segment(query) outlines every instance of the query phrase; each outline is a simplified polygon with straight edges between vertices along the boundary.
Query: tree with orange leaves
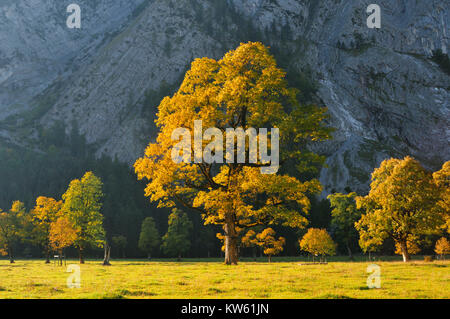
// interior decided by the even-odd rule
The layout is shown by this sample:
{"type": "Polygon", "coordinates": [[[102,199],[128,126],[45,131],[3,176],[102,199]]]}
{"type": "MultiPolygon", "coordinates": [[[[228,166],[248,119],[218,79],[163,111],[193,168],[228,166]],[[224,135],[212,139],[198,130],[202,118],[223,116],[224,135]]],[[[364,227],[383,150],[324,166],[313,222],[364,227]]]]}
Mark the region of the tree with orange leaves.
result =
{"type": "Polygon", "coordinates": [[[46,263],[50,263],[50,254],[51,250],[50,239],[50,228],[52,223],[56,221],[61,212],[62,205],[62,201],[57,201],[52,198],[41,196],[36,199],[36,205],[31,212],[32,223],[34,227],[33,232],[33,238],[35,242],[43,246],[45,251],[46,257],[46,263]]]}
{"type": "Polygon", "coordinates": [[[450,242],[444,237],[442,237],[436,242],[435,249],[436,254],[440,255],[441,259],[445,259],[445,255],[446,255],[450,254],[450,242]]]}
{"type": "Polygon", "coordinates": [[[62,258],[64,249],[74,244],[74,243],[77,238],[77,234],[76,230],[72,226],[70,220],[66,217],[59,217],[57,220],[51,223],[49,233],[49,239],[50,247],[57,251],[59,255],[59,261],[62,266],[62,258]]]}
{"type": "Polygon", "coordinates": [[[284,237],[279,237],[277,240],[275,236],[276,232],[271,228],[267,228],[260,233],[256,235],[256,239],[259,246],[263,248],[263,253],[268,256],[268,261],[271,262],[271,257],[278,254],[283,251],[283,247],[286,241],[284,237]]]}
{"type": "Polygon", "coordinates": [[[285,72],[278,67],[274,58],[263,44],[249,42],[228,53],[219,61],[207,58],[195,59],[178,91],[171,97],[164,98],[158,108],[156,123],[160,130],[155,143],[149,144],[143,157],[137,160],[134,166],[139,179],[149,180],[144,194],[161,207],[174,207],[176,202],[200,212],[206,224],[221,225],[223,229],[225,264],[236,265],[238,261],[238,251],[240,235],[252,227],[278,223],[289,227],[302,228],[308,223],[306,217],[311,205],[307,195],[321,191],[321,185],[317,179],[302,181],[285,173],[277,174],[278,166],[295,167],[301,172],[316,172],[323,159],[306,148],[307,142],[324,140],[330,137],[330,129],[323,123],[327,116],[326,109],[311,105],[302,105],[297,101],[298,90],[288,87],[285,72]],[[280,162],[272,167],[268,160],[254,155],[250,150],[250,137],[262,143],[254,128],[263,128],[272,127],[274,132],[279,132],[279,146],[265,142],[265,150],[272,153],[280,151],[280,162]],[[183,154],[183,161],[175,162],[172,157],[181,141],[172,139],[174,131],[180,129],[184,131],[183,140],[191,141],[196,135],[196,120],[201,120],[203,125],[198,129],[200,136],[209,136],[210,142],[203,140],[194,146],[194,154],[183,154]],[[215,160],[206,163],[196,149],[205,150],[204,155],[215,160]],[[232,143],[225,143],[222,132],[226,132],[232,143]],[[231,150],[224,155],[224,144],[231,145],[231,150]],[[236,131],[242,132],[243,139],[237,137],[236,131]]]}

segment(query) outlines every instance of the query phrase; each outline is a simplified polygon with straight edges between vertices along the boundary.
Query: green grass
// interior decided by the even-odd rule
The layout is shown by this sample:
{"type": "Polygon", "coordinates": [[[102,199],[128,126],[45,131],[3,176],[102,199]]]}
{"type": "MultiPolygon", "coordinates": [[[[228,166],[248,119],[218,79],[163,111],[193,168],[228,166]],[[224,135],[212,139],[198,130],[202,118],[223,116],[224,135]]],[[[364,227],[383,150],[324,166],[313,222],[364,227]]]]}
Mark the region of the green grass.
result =
{"type": "MultiPolygon", "coordinates": [[[[332,261],[325,265],[300,265],[299,259],[278,258],[273,263],[244,261],[237,266],[227,266],[216,260],[188,260],[181,262],[170,261],[112,260],[112,267],[103,267],[100,261],[89,261],[81,267],[81,288],[68,288],[66,284],[67,276],[66,267],[60,267],[53,264],[47,265],[41,260],[17,260],[15,264],[9,264],[7,260],[0,260],[0,298],[94,298],[98,299],[113,298],[260,298],[331,298],[335,299],[354,298],[450,298],[450,261],[435,261],[431,263],[416,261],[407,264],[397,261],[375,261],[381,268],[381,289],[368,289],[366,284],[367,276],[366,269],[369,263],[364,261],[354,262],[332,261]]],[[[66,264],[77,263],[71,261],[66,264]]]]}

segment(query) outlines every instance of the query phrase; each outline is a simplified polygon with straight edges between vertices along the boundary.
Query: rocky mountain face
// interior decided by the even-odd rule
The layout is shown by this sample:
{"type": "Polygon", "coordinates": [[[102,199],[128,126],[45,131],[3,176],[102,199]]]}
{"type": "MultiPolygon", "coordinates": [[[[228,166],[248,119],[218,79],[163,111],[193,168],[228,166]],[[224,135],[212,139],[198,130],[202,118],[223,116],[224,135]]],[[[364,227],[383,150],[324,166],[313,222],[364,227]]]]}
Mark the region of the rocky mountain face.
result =
{"type": "Polygon", "coordinates": [[[95,55],[99,47],[112,39],[114,35],[120,31],[128,21],[133,12],[143,0],[132,1],[120,0],[80,0],[76,2],[82,10],[82,29],[69,29],[66,25],[66,20],[70,13],[66,13],[67,6],[75,1],[67,0],[54,1],[50,0],[1,0],[0,6],[0,118],[4,118],[12,113],[16,113],[24,107],[34,107],[29,104],[31,98],[41,93],[51,84],[71,75],[82,64],[89,63],[91,57],[95,55]]]}
{"type": "Polygon", "coordinates": [[[378,0],[381,11],[381,29],[368,29],[366,8],[373,1],[319,0],[144,0],[136,1],[116,0],[38,1],[24,0],[4,1],[0,4],[0,138],[22,145],[36,136],[36,127],[52,125],[55,121],[64,121],[68,131],[75,122],[88,142],[94,145],[99,156],[105,154],[131,164],[142,154],[146,144],[156,136],[153,121],[159,99],[173,91],[193,59],[204,56],[219,58],[242,41],[259,39],[277,50],[279,63],[306,77],[316,89],[310,100],[328,107],[331,116],[330,125],[336,128],[334,140],[310,146],[327,157],[327,166],[322,169],[320,179],[327,192],[342,191],[347,187],[362,192],[367,190],[370,173],[385,157],[411,155],[433,170],[450,158],[449,74],[431,59],[434,51],[440,49],[445,55],[448,49],[450,1],[378,0]],[[68,29],[65,25],[67,3],[77,2],[82,10],[82,29],[68,29]]]}

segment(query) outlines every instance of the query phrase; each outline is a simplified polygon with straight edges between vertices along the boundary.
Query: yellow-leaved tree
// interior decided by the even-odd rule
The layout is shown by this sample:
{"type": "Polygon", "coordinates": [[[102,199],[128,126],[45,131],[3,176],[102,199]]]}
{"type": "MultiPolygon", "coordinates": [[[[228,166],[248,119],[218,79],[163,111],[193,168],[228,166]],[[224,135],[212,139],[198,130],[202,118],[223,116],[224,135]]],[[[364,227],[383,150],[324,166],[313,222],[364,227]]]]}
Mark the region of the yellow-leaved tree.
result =
{"type": "Polygon", "coordinates": [[[310,228],[308,231],[299,242],[301,250],[308,252],[313,255],[313,262],[315,257],[315,256],[319,256],[324,257],[322,256],[331,255],[329,256],[335,255],[336,249],[336,245],[329,234],[325,229],[310,228]]]}
{"type": "Polygon", "coordinates": [[[441,237],[436,243],[435,248],[436,255],[437,253],[441,258],[442,260],[445,259],[445,255],[449,255],[450,253],[450,242],[445,237],[441,237]]]}
{"type": "Polygon", "coordinates": [[[373,236],[369,234],[373,233],[366,230],[370,227],[373,227],[373,225],[360,225],[359,231],[360,233],[360,237],[358,242],[360,246],[364,253],[368,253],[369,260],[373,259],[372,258],[371,254],[377,251],[382,247],[383,243],[384,240],[379,236],[373,236]]]}
{"type": "MultiPolygon", "coordinates": [[[[225,264],[237,264],[239,239],[241,233],[248,228],[258,225],[280,224],[293,227],[304,227],[307,222],[305,216],[311,206],[306,194],[320,192],[321,186],[317,179],[302,181],[286,174],[263,174],[260,169],[269,167],[268,161],[260,156],[256,161],[251,161],[250,144],[251,128],[279,128],[279,147],[271,144],[273,134],[268,134],[266,147],[267,153],[280,151],[280,166],[297,167],[300,172],[316,171],[323,158],[307,150],[305,143],[329,138],[331,130],[322,123],[326,116],[326,109],[311,105],[299,105],[297,98],[297,90],[288,87],[284,71],[277,67],[275,59],[263,44],[249,42],[228,53],[219,61],[207,58],[195,59],[178,91],[171,97],[164,98],[158,108],[156,123],[160,130],[155,143],[150,143],[145,152],[145,156],[137,160],[134,166],[139,179],[148,179],[145,195],[162,206],[171,207],[177,202],[200,212],[206,224],[223,225],[225,264]],[[177,151],[178,140],[172,140],[172,133],[182,127],[189,141],[194,140],[194,148],[205,149],[203,156],[213,157],[214,161],[206,161],[195,150],[190,154],[183,154],[184,161],[176,162],[172,160],[173,151],[177,151]],[[201,121],[200,143],[194,139],[196,120],[201,121]],[[223,154],[224,149],[230,147],[223,135],[231,140],[231,151],[223,154]],[[233,134],[239,131],[243,133],[243,143],[233,134]]],[[[256,138],[259,143],[261,152],[262,138],[260,134],[256,138]]]]}
{"type": "Polygon", "coordinates": [[[58,252],[60,265],[62,265],[62,260],[64,249],[73,245],[77,238],[77,234],[76,230],[72,226],[70,220],[66,217],[59,217],[57,220],[51,223],[50,230],[49,239],[51,247],[58,252]]]}
{"type": "Polygon", "coordinates": [[[447,233],[450,233],[450,161],[448,161],[443,164],[442,169],[438,171],[433,173],[433,178],[436,185],[439,189],[441,194],[439,204],[442,210],[443,218],[445,220],[445,224],[443,228],[446,229],[447,233]]]}
{"type": "Polygon", "coordinates": [[[257,244],[263,248],[263,253],[268,256],[268,261],[271,262],[271,257],[278,254],[283,251],[283,247],[286,241],[284,237],[279,237],[277,240],[275,236],[276,232],[271,228],[267,228],[260,233],[256,235],[257,244]]]}
{"type": "Polygon", "coordinates": [[[51,250],[50,239],[50,230],[51,224],[57,220],[59,213],[61,215],[62,201],[57,201],[52,198],[41,196],[36,199],[36,205],[31,212],[31,220],[34,227],[32,233],[33,238],[35,242],[43,246],[45,251],[46,259],[46,263],[50,263],[50,254],[51,250]]]}
{"type": "Polygon", "coordinates": [[[242,237],[241,242],[244,247],[257,247],[257,246],[261,247],[264,254],[268,256],[268,261],[271,262],[271,257],[278,254],[283,251],[283,247],[285,244],[285,238],[281,237],[280,236],[277,240],[275,236],[276,232],[270,227],[265,229],[260,233],[257,234],[254,230],[250,230],[242,237]]]}
{"type": "Polygon", "coordinates": [[[356,198],[358,208],[364,208],[366,212],[355,225],[362,238],[368,239],[372,238],[376,241],[381,242],[389,236],[400,246],[401,253],[405,262],[410,260],[407,243],[415,240],[418,236],[436,233],[443,224],[443,214],[442,209],[438,204],[441,194],[434,182],[431,172],[425,170],[417,160],[408,156],[403,159],[389,159],[382,162],[379,168],[375,169],[372,175],[371,189],[367,196],[356,198]]]}
{"type": "Polygon", "coordinates": [[[103,217],[100,211],[102,204],[101,200],[103,196],[101,180],[91,172],[87,172],[81,179],[76,179],[71,181],[65,194],[63,194],[63,216],[67,218],[71,224],[71,226],[76,232],[76,238],[73,244],[78,248],[80,263],[84,264],[84,257],[83,253],[86,248],[90,246],[99,247],[103,247],[105,242],[105,232],[103,228],[103,217]]]}

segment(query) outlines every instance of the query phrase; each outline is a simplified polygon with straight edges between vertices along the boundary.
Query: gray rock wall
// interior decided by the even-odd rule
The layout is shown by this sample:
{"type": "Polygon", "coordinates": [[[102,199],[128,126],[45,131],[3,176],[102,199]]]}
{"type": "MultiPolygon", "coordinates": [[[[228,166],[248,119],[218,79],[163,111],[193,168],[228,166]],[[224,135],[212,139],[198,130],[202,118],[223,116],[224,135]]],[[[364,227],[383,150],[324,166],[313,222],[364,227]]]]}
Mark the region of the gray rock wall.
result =
{"type": "MultiPolygon", "coordinates": [[[[320,179],[327,191],[343,191],[347,187],[357,191],[367,190],[370,173],[383,159],[392,156],[400,157],[409,154],[419,159],[429,168],[435,168],[450,158],[449,97],[450,77],[430,58],[434,50],[448,51],[450,1],[378,0],[382,13],[382,29],[368,29],[366,8],[373,1],[305,0],[229,0],[244,17],[263,33],[273,29],[280,30],[288,23],[292,39],[283,44],[294,52],[291,64],[299,70],[311,69],[311,80],[318,84],[317,102],[328,107],[331,117],[331,123],[337,130],[332,141],[310,146],[327,156],[327,166],[322,170],[320,179]]],[[[36,107],[46,95],[52,97],[49,109],[40,119],[40,124],[47,125],[56,120],[64,120],[69,128],[74,118],[89,142],[95,145],[99,156],[104,153],[131,164],[143,151],[147,142],[156,136],[151,117],[143,115],[147,93],[159,89],[162,83],[176,84],[193,58],[205,56],[219,58],[236,44],[232,31],[238,27],[231,22],[224,26],[212,17],[216,3],[210,1],[166,0],[152,0],[136,15],[131,15],[141,1],[78,1],[84,10],[83,29],[73,32],[64,28],[66,14],[59,16],[66,3],[49,1],[17,1],[3,4],[0,13],[0,119],[11,113],[12,105],[25,104],[30,108],[36,107]],[[19,30],[19,35],[11,35],[10,29],[19,30]]]]}

